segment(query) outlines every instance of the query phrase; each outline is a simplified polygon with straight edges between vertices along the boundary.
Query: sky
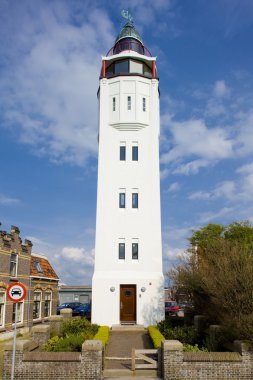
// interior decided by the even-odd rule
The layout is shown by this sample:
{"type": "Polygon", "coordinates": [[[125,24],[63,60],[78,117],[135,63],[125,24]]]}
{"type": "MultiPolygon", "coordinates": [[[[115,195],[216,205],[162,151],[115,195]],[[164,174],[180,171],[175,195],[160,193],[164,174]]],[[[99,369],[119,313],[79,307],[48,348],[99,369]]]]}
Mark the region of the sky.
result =
{"type": "Polygon", "coordinates": [[[188,240],[193,230],[210,223],[228,224],[234,221],[245,220],[253,221],[253,48],[253,0],[128,0],[21,0],[0,0],[0,158],[1,166],[0,189],[0,219],[3,230],[10,231],[11,225],[19,226],[22,239],[32,239],[34,252],[46,254],[63,283],[70,285],[90,285],[93,272],[96,212],[98,106],[97,95],[102,56],[108,52],[125,22],[121,15],[121,9],[128,9],[134,19],[134,25],[141,35],[145,45],[157,59],[157,68],[159,77],[161,126],[160,147],[161,201],[164,268],[165,275],[189,245],[188,240]]]}

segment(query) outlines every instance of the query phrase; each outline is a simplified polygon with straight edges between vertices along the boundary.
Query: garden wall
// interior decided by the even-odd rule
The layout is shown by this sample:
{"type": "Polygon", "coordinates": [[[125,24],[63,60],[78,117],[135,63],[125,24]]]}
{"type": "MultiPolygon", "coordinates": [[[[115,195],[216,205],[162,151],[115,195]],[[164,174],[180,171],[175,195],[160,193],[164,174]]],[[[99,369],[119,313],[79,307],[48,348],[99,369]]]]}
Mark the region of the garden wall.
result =
{"type": "Polygon", "coordinates": [[[173,340],[163,341],[163,375],[164,380],[216,380],[236,379],[237,380],[253,380],[253,352],[248,351],[246,344],[240,341],[235,341],[235,350],[238,352],[183,352],[183,345],[179,341],[173,340]]]}
{"type": "MultiPolygon", "coordinates": [[[[90,340],[85,341],[83,344],[81,353],[75,352],[40,352],[36,351],[30,352],[32,342],[28,340],[18,340],[16,349],[15,380],[53,380],[100,380],[102,377],[102,345],[101,341],[90,340]]],[[[10,344],[5,346],[4,360],[4,369],[3,380],[9,380],[11,377],[12,351],[12,344],[10,344]]]]}

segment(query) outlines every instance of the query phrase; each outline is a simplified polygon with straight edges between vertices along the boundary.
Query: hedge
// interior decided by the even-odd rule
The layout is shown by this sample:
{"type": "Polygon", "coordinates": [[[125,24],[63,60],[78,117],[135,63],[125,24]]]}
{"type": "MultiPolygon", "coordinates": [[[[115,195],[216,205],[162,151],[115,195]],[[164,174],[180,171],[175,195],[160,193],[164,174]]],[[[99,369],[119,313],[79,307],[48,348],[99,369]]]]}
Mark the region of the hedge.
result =
{"type": "Polygon", "coordinates": [[[105,348],[109,341],[109,327],[107,326],[103,326],[99,327],[98,331],[94,337],[93,336],[93,340],[101,340],[103,344],[103,348],[104,346],[105,348]]]}
{"type": "Polygon", "coordinates": [[[156,348],[160,348],[162,344],[162,340],[163,342],[165,339],[165,338],[157,328],[158,327],[153,326],[149,326],[148,329],[149,334],[152,340],[155,349],[156,348]]]}

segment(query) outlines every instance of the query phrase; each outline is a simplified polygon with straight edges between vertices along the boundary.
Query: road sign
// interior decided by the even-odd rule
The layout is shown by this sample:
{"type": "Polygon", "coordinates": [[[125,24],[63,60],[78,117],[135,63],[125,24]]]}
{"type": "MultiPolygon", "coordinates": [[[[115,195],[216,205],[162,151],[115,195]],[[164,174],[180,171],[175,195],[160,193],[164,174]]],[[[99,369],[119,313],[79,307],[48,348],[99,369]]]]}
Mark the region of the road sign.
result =
{"type": "Polygon", "coordinates": [[[21,283],[17,282],[9,285],[7,289],[7,297],[13,302],[19,302],[23,300],[25,298],[26,294],[26,287],[21,283]]]}

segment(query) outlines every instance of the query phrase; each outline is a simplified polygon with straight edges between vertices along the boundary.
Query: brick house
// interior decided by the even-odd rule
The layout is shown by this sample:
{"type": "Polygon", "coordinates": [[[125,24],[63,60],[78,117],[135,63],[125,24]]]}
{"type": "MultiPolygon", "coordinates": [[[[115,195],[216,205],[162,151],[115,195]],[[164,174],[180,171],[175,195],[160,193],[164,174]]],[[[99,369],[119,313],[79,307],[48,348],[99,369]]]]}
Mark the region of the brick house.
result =
{"type": "Polygon", "coordinates": [[[16,227],[12,225],[10,233],[0,230],[0,332],[12,330],[14,319],[15,321],[15,312],[14,303],[8,300],[6,294],[6,290],[9,284],[16,282],[20,282],[26,286],[27,294],[24,301],[18,303],[17,312],[17,328],[30,327],[34,324],[46,321],[49,316],[56,314],[56,309],[58,301],[58,283],[59,279],[57,275],[46,257],[40,254],[32,253],[32,241],[25,239],[23,243],[20,237],[20,230],[16,227]]]}

